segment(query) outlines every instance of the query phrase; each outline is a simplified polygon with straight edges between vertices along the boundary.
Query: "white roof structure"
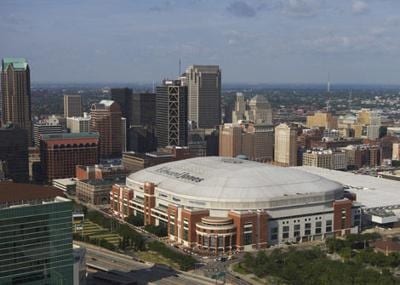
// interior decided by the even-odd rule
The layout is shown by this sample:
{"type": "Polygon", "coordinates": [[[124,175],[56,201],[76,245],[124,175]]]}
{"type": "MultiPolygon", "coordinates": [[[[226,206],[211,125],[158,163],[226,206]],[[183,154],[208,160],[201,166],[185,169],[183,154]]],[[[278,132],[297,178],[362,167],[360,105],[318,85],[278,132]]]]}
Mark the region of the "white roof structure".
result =
{"type": "Polygon", "coordinates": [[[127,180],[127,184],[151,182],[155,184],[156,190],[172,195],[176,199],[192,201],[200,201],[212,206],[223,208],[244,209],[249,207],[253,208],[270,208],[319,203],[324,203],[342,198],[343,188],[341,184],[331,181],[320,176],[292,168],[279,167],[240,159],[220,157],[199,157],[162,164],[141,170],[130,175],[127,180]]]}
{"type": "Polygon", "coordinates": [[[326,169],[308,166],[294,167],[294,169],[305,171],[310,174],[318,175],[330,180],[340,183],[349,188],[349,191],[355,193],[357,202],[361,203],[366,208],[386,207],[391,208],[391,206],[400,206],[400,181],[392,180],[347,172],[326,169]]]}

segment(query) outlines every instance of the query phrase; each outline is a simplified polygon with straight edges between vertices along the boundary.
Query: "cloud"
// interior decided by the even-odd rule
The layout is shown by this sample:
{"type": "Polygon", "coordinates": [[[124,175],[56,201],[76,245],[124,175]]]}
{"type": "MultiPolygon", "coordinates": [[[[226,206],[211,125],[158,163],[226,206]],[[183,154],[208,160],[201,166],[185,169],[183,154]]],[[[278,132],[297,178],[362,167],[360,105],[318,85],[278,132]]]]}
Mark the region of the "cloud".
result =
{"type": "Polygon", "coordinates": [[[366,2],[359,0],[355,0],[357,1],[353,1],[352,8],[352,12],[357,15],[364,14],[369,10],[368,6],[366,2]]]}
{"type": "Polygon", "coordinates": [[[150,9],[148,10],[155,12],[162,12],[170,10],[173,6],[173,3],[170,1],[166,1],[162,2],[158,5],[150,7],[150,9]]]}
{"type": "Polygon", "coordinates": [[[251,6],[245,2],[241,1],[237,1],[232,3],[225,9],[229,12],[229,13],[233,15],[238,17],[247,18],[254,17],[256,14],[256,10],[251,6]]]}
{"type": "Polygon", "coordinates": [[[322,0],[282,0],[283,12],[291,16],[302,17],[310,17],[315,16],[321,7],[321,4],[322,0]]]}

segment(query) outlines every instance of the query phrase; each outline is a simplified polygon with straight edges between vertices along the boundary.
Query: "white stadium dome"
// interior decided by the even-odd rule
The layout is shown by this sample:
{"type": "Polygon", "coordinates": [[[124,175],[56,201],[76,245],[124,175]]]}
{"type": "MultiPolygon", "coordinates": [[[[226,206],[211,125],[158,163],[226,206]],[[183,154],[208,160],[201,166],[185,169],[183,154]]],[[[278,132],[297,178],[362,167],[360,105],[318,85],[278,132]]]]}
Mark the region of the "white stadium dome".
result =
{"type": "Polygon", "coordinates": [[[135,188],[147,182],[154,183],[158,199],[188,207],[229,210],[273,209],[283,207],[289,207],[298,205],[327,204],[343,197],[343,186],[338,183],[316,175],[294,168],[281,167],[233,158],[215,157],[200,157],[167,163],[147,168],[129,175],[126,186],[135,188]]]}

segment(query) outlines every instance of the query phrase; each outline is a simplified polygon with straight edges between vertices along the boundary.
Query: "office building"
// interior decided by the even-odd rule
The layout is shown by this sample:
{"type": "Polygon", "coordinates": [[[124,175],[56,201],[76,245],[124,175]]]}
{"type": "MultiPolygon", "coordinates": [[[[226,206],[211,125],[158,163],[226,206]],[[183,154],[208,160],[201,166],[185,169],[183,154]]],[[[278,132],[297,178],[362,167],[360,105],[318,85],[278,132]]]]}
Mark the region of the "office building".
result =
{"type": "Polygon", "coordinates": [[[46,119],[39,121],[33,125],[33,129],[34,145],[36,147],[40,147],[40,143],[41,135],[48,134],[52,134],[63,133],[64,131],[63,127],[60,124],[58,119],[53,115],[53,116],[46,119]]]}
{"type": "Polygon", "coordinates": [[[243,124],[225,124],[220,126],[219,152],[219,156],[232,157],[236,157],[239,155],[244,155],[247,159],[262,162],[273,161],[274,130],[272,126],[259,124],[243,124]]]}
{"type": "Polygon", "coordinates": [[[130,215],[143,215],[145,225],[164,225],[168,230],[168,237],[172,242],[218,255],[237,250],[252,250],[285,243],[316,240],[359,232],[361,224],[360,207],[346,196],[343,185],[321,177],[293,168],[280,167],[246,160],[222,157],[201,157],[167,163],[147,168],[129,175],[125,185],[115,185],[110,193],[110,203],[114,215],[124,218],[130,215]]]}
{"type": "Polygon", "coordinates": [[[218,65],[191,65],[186,71],[186,83],[188,87],[188,118],[196,128],[213,128],[221,124],[221,71],[218,65]]]}
{"type": "Polygon", "coordinates": [[[11,122],[15,125],[27,131],[28,144],[32,145],[32,131],[31,108],[31,97],[30,74],[30,68],[26,60],[22,58],[3,58],[2,63],[1,80],[2,102],[2,124],[4,125],[11,122]]]}
{"type": "Polygon", "coordinates": [[[128,138],[128,143],[127,150],[136,152],[141,153],[151,152],[157,150],[157,145],[156,132],[155,127],[139,125],[140,126],[131,126],[128,130],[127,136],[128,138]]]}
{"type": "Polygon", "coordinates": [[[67,127],[71,133],[89,132],[90,130],[90,125],[91,117],[85,111],[83,114],[83,117],[70,117],[66,118],[66,123],[67,127]]]}
{"type": "Polygon", "coordinates": [[[81,201],[95,205],[106,205],[110,203],[109,199],[110,195],[109,194],[112,188],[113,184],[119,183],[124,185],[125,180],[122,176],[121,178],[107,179],[82,180],[76,180],[76,197],[81,201]]]}
{"type": "Polygon", "coordinates": [[[81,95],[64,95],[64,116],[65,118],[72,117],[81,117],[82,115],[82,104],[81,95]]]}
{"type": "Polygon", "coordinates": [[[188,119],[187,98],[187,87],[181,85],[181,80],[164,80],[162,85],[157,87],[156,104],[156,135],[158,147],[173,146],[187,146],[188,131],[188,127],[187,123],[188,119]]]}
{"type": "Polygon", "coordinates": [[[132,89],[128,88],[112,88],[111,91],[111,99],[115,102],[117,102],[120,107],[122,117],[125,117],[127,120],[127,124],[129,127],[132,123],[133,109],[133,102],[132,98],[133,96],[132,89]]]}
{"type": "Polygon", "coordinates": [[[6,179],[10,179],[15,182],[28,182],[29,178],[28,151],[28,143],[27,134],[26,130],[15,126],[7,125],[0,129],[0,161],[2,165],[5,180],[6,179]]]}
{"type": "Polygon", "coordinates": [[[393,143],[392,159],[398,161],[400,160],[400,143],[393,143]]]}
{"type": "Polygon", "coordinates": [[[193,157],[188,147],[182,147],[170,146],[168,147],[159,149],[159,151],[152,152],[148,153],[143,153],[127,152],[123,153],[122,164],[125,169],[129,172],[135,172],[142,169],[152,166],[167,162],[175,161],[185,159],[193,157]]]}
{"type": "Polygon", "coordinates": [[[334,116],[329,112],[316,112],[312,115],[307,116],[307,121],[306,126],[309,128],[323,128],[329,130],[337,129],[338,125],[337,118],[334,116]]]}
{"type": "Polygon", "coordinates": [[[98,153],[99,151],[99,137],[98,133],[62,133],[64,134],[43,135],[42,137],[40,149],[41,162],[43,173],[47,181],[50,181],[54,179],[75,177],[75,165],[93,165],[98,163],[99,159],[98,153]]]}
{"type": "Polygon", "coordinates": [[[275,127],[275,138],[274,161],[279,164],[286,166],[297,166],[297,144],[296,139],[297,135],[297,131],[295,128],[291,127],[286,124],[281,124],[275,127]]]}
{"type": "Polygon", "coordinates": [[[345,152],[341,151],[337,152],[330,150],[308,150],[302,154],[302,165],[307,166],[311,166],[324,168],[336,170],[347,170],[347,158],[345,152]]]}
{"type": "Polygon", "coordinates": [[[122,145],[121,122],[121,112],[119,104],[111,100],[103,100],[98,103],[93,104],[91,107],[91,132],[98,132],[100,137],[100,157],[105,159],[110,158],[116,158],[121,157],[122,153],[122,145]]]}
{"type": "Polygon", "coordinates": [[[10,183],[0,183],[0,284],[73,284],[73,266],[72,229],[72,202],[65,198],[61,197],[62,193],[54,188],[28,184],[10,183]]]}
{"type": "Polygon", "coordinates": [[[107,164],[106,165],[100,164],[87,166],[81,165],[77,165],[76,168],[76,176],[75,174],[76,179],[83,180],[107,179],[112,179],[126,176],[129,172],[123,165],[119,165],[107,164]]]}
{"type": "Polygon", "coordinates": [[[248,105],[248,109],[246,117],[247,117],[247,120],[252,122],[255,124],[259,124],[272,125],[272,109],[270,104],[267,99],[263,96],[259,95],[255,95],[250,101],[248,105]]]}
{"type": "Polygon", "coordinates": [[[244,96],[244,94],[240,92],[236,93],[236,98],[235,102],[234,109],[232,112],[232,123],[236,123],[241,120],[246,120],[246,118],[245,114],[247,105],[244,96]]]}

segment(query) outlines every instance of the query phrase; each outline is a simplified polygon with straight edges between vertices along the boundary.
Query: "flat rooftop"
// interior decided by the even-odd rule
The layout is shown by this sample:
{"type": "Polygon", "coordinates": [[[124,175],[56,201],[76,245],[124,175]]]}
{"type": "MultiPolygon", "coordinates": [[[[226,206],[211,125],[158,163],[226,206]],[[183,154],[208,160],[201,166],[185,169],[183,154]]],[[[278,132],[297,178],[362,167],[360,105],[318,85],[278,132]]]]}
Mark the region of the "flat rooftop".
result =
{"type": "Polygon", "coordinates": [[[29,204],[33,205],[45,201],[50,201],[55,200],[56,197],[64,197],[63,191],[62,191],[54,187],[50,187],[31,184],[27,184],[7,182],[0,182],[0,208],[6,208],[13,205],[29,204]]]}
{"type": "Polygon", "coordinates": [[[366,208],[386,207],[400,205],[400,181],[393,180],[348,172],[327,169],[308,166],[301,166],[296,168],[312,174],[315,174],[336,182],[343,184],[347,190],[356,194],[356,200],[366,208]]]}

